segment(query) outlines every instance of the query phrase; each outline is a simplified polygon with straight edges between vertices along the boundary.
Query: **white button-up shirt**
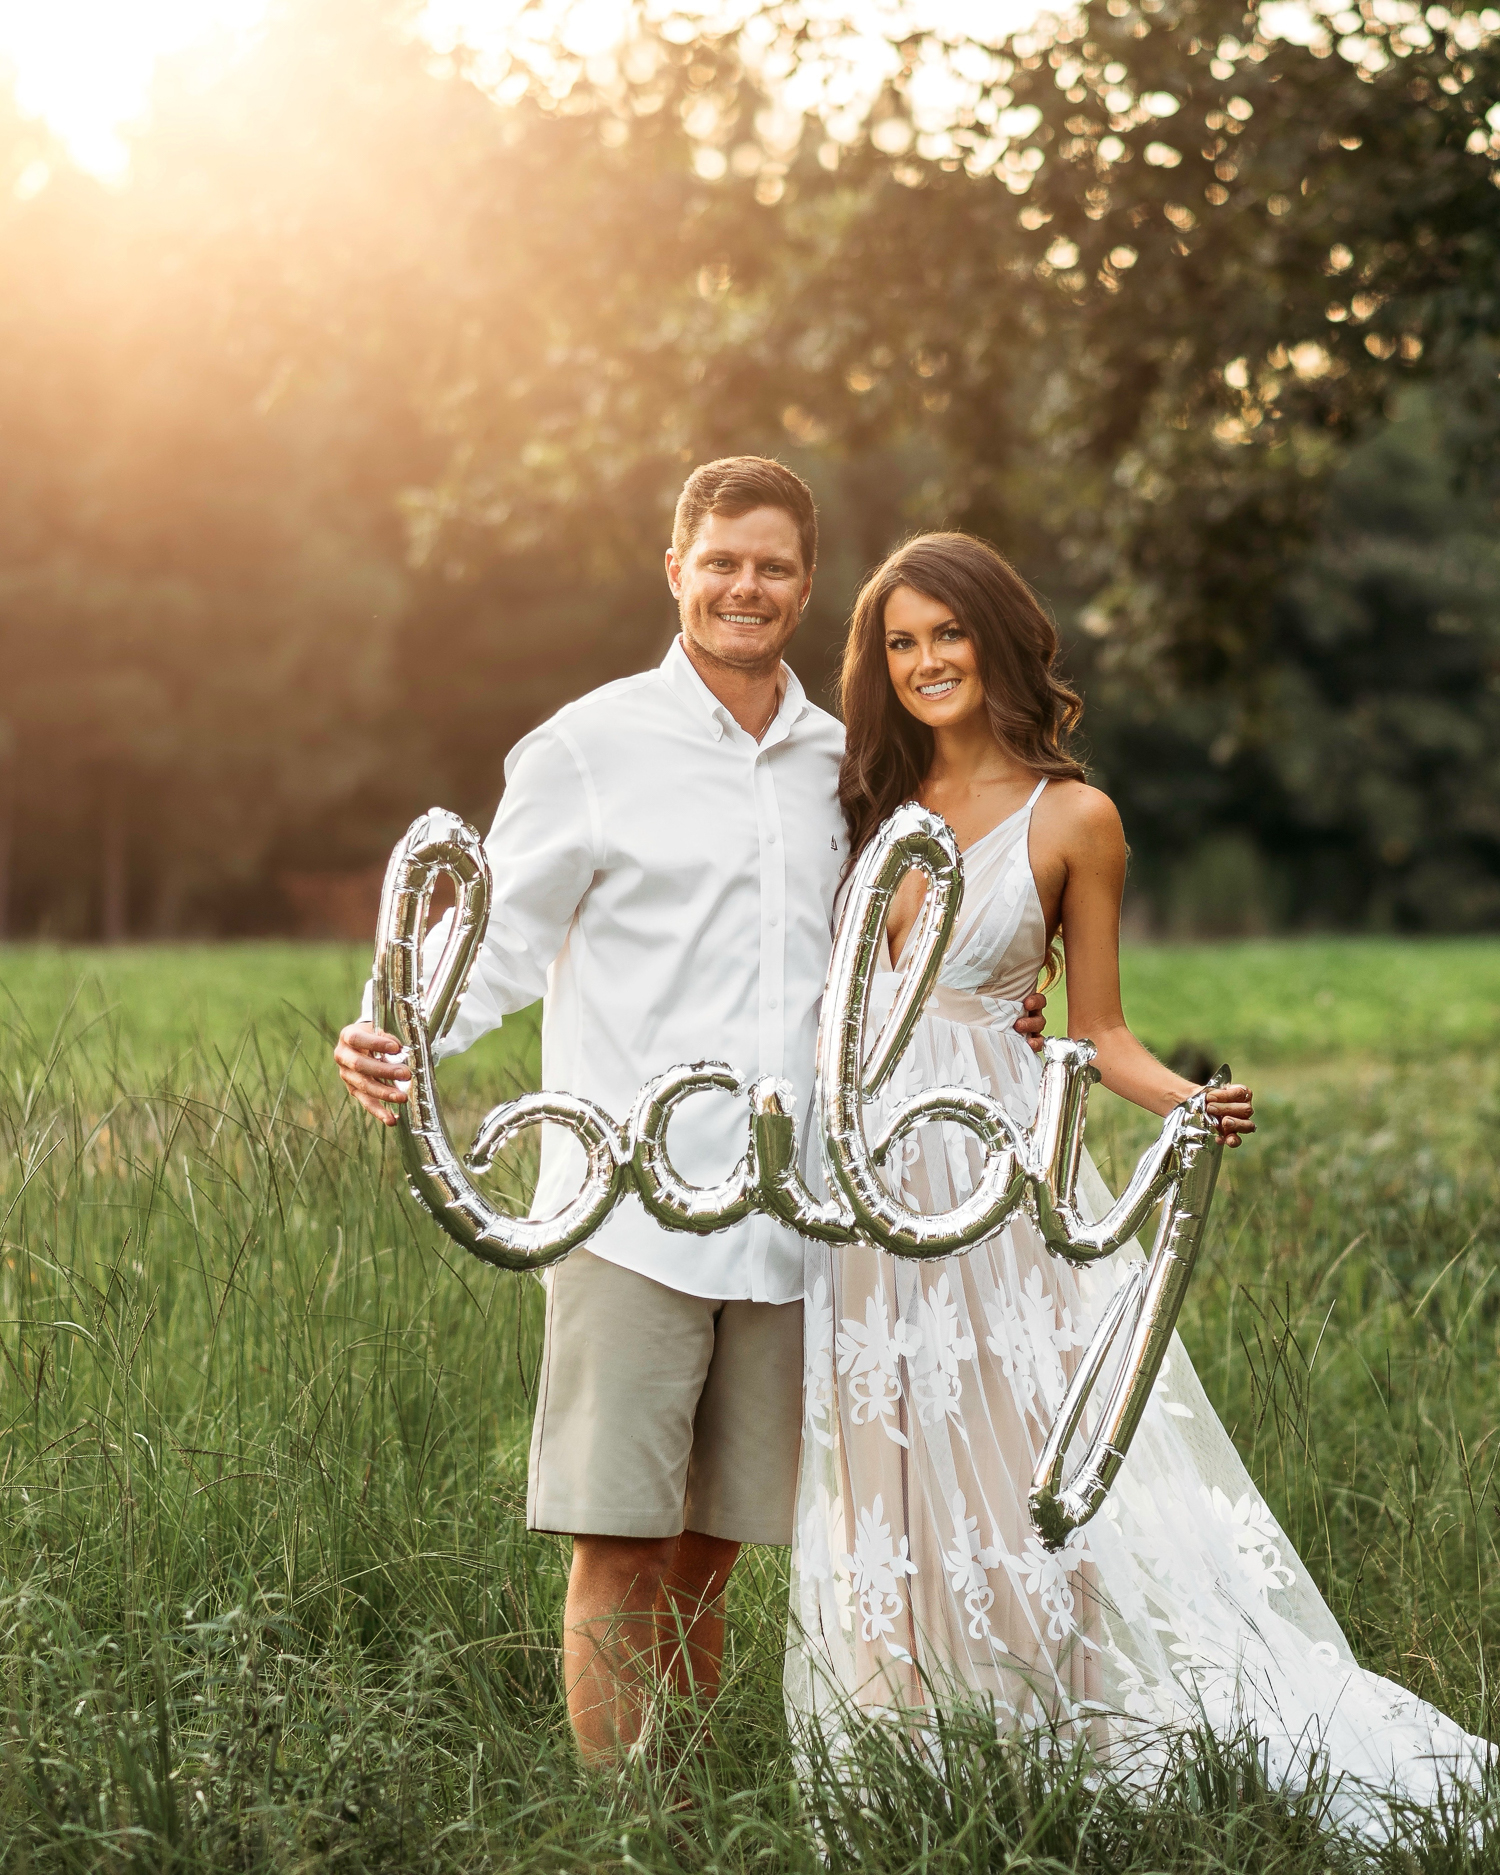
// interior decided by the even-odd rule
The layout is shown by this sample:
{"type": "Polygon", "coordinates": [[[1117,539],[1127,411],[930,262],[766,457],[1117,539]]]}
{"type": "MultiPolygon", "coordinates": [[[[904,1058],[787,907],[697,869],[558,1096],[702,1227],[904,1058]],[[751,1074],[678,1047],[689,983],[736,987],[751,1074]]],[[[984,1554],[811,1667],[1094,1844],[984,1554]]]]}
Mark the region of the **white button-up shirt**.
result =
{"type": "MultiPolygon", "coordinates": [[[[811,704],[790,670],[778,712],[758,744],[699,678],[678,639],[659,668],[600,688],[564,709],[516,745],[505,764],[506,788],[486,843],[495,886],[487,934],[441,1056],[459,1051],[543,995],[542,1086],[590,1097],[623,1122],[643,1082],[668,1067],[705,1059],[726,1061],[745,1083],[766,1074],[790,1081],[804,1123],[812,1095],[819,1004],[830,953],[833,901],[845,855],[845,834],[835,792],[844,734],[836,720],[811,704]]],[[[666,1230],[648,1215],[632,1191],[615,1208],[588,1246],[593,1253],[687,1294],[786,1303],[802,1294],[802,1240],[782,1223],[761,1215],[707,1237],[666,1230]]],[[[728,1175],[746,1146],[746,1099],[713,1092],[692,1097],[673,1117],[668,1144],[677,1170],[692,1184],[711,1184],[728,1175]]],[[[552,1215],[583,1181],[583,1151],[562,1129],[544,1126],[534,1216],[552,1215]]],[[[431,933],[425,955],[434,964],[447,919],[431,933]]]]}

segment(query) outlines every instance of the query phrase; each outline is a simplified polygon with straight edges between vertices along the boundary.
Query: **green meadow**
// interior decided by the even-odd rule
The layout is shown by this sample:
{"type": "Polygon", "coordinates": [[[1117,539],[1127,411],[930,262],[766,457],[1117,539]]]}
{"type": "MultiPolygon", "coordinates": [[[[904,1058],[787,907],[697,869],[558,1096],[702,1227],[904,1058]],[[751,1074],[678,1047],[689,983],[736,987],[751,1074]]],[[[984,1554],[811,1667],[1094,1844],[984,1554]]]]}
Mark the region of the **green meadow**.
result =
{"type": "MultiPolygon", "coordinates": [[[[406,1198],[388,1138],[343,1100],[327,1055],[333,1033],[355,1008],[368,957],[350,947],[261,945],[87,951],[13,946],[0,953],[0,1859],[3,1870],[718,1871],[1279,1870],[1500,1868],[1500,1856],[1444,1818],[1406,1818],[1400,1840],[1377,1852],[1331,1833],[1317,1789],[1293,1800],[1266,1790],[1248,1745],[1189,1738],[1155,1790],[1128,1795],[1040,1745],[1017,1747],[960,1713],[930,1750],[874,1733],[853,1776],[790,1755],[780,1709],[785,1562],[761,1552],[736,1577],[728,1682],[712,1726],[678,1712],[662,1748],[607,1780],[584,1778],[569,1748],[555,1652],[567,1546],[524,1532],[524,1455],[539,1344],[538,1285],[466,1260],[406,1198]]],[[[1493,1736],[1500,1387],[1495,1134],[1500,1124],[1500,942],[1367,939],[1144,947],[1126,956],[1126,1012],[1159,1052],[1190,1047],[1227,1061],[1256,1087],[1261,1133],[1227,1163],[1182,1331],[1212,1400],[1364,1661],[1493,1736]]],[[[525,1016],[443,1071],[456,1129],[537,1074],[536,1020],[525,1016]]],[[[1116,1179],[1151,1132],[1153,1122],[1097,1095],[1090,1143],[1116,1179]]]]}

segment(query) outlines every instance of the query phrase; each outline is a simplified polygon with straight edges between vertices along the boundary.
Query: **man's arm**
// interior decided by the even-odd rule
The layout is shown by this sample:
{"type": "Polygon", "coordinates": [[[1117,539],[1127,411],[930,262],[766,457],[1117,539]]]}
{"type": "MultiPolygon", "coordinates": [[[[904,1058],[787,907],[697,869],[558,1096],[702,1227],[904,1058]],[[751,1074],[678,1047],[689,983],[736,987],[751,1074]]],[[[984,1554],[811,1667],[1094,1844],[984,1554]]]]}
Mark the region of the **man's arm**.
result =
{"type": "MultiPolygon", "coordinates": [[[[567,739],[548,726],[522,741],[507,763],[507,786],[485,844],[493,875],[493,894],[487,931],[450,1031],[434,1051],[439,1057],[460,1052],[511,1014],[534,1003],[543,993],[548,969],[557,955],[596,867],[597,823],[590,785],[567,739]]],[[[362,1017],[342,1030],[334,1055],[342,1080],[357,1103],[385,1124],[394,1124],[393,1106],[407,1099],[408,1072],[398,1040],[372,1025],[373,986],[367,983],[362,1017]]],[[[450,912],[428,933],[423,946],[424,966],[434,968],[453,916],[450,912]]]]}

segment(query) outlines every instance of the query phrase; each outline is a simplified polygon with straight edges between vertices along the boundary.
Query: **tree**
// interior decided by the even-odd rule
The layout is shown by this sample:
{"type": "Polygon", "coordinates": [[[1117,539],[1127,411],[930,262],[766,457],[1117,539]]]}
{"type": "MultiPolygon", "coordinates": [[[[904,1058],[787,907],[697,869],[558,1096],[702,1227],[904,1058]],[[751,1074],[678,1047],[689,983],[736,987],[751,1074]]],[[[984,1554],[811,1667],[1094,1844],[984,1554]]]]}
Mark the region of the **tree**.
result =
{"type": "MultiPolygon", "coordinates": [[[[286,0],[253,53],[209,82],[168,81],[118,193],[71,175],[24,124],[0,124],[0,164],[53,179],[3,198],[0,262],[17,287],[0,309],[0,628],[15,735],[17,916],[94,930],[128,859],[131,928],[271,918],[281,867],[369,862],[427,799],[484,815],[509,742],[571,693],[658,656],[671,628],[659,553],[684,466],[735,449],[780,451],[809,473],[824,500],[829,546],[801,661],[816,687],[858,572],[909,526],[967,524],[1004,545],[1056,606],[1090,691],[1096,748],[1125,801],[1144,871],[1235,817],[1266,841],[1341,853],[1381,915],[1412,916],[1365,859],[1398,835],[1368,815],[1317,831],[1285,764],[1315,664],[1325,740],[1363,639],[1292,625],[1351,522],[1322,516],[1348,452],[1403,383],[1491,385],[1496,331],[1495,32],[1483,22],[1380,0],[1338,17],[1339,49],[1310,13],[1295,44],[1225,0],[1097,0],[1054,34],[990,46],[916,38],[891,49],[889,83],[850,104],[829,36],[795,10],[765,7],[737,35],[682,37],[670,21],[591,61],[538,39],[495,103],[461,53],[442,65],[413,34],[406,0],[286,0]],[[1253,772],[1278,804],[1256,817],[1237,778],[1253,772]]],[[[1468,426],[1446,420],[1443,461],[1472,479],[1497,425],[1477,388],[1468,426]]],[[[1477,834],[1455,874],[1478,880],[1494,862],[1477,834]]],[[[1400,785],[1435,803],[1436,776],[1409,762],[1400,785]]],[[[1452,916],[1482,917],[1483,891],[1455,885],[1452,916]]],[[[1366,776],[1385,758],[1356,736],[1340,743],[1366,776]]],[[[1357,892],[1326,907],[1360,916],[1357,892]]]]}

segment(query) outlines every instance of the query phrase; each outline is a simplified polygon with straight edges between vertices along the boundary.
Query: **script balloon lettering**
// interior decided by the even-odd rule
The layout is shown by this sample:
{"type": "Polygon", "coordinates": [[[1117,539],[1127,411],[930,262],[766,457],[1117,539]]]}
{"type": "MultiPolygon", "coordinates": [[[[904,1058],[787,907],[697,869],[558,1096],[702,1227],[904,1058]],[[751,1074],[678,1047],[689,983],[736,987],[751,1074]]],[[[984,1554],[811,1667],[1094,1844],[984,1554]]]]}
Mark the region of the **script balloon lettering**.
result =
{"type": "Polygon", "coordinates": [[[383,885],[374,963],[376,1021],[400,1040],[413,1075],[408,1099],[399,1112],[398,1135],[410,1190],[453,1238],[479,1258],[509,1270],[541,1269],[589,1238],[616,1204],[624,1183],[625,1143],[613,1119],[593,1103],[567,1094],[531,1094],[493,1109],[479,1128],[466,1168],[452,1148],[438,1105],[432,1049],[451,1023],[488,923],[492,879],[479,834],[455,815],[436,807],[415,821],[393,853],[383,885]],[[487,1168],[497,1152],[526,1128],[548,1121],[564,1126],[580,1140],[589,1161],[583,1187],[571,1203],[551,1219],[520,1219],[495,1206],[467,1175],[487,1168]],[[459,898],[448,937],[429,986],[422,982],[422,942],[434,887],[443,873],[454,879],[459,898]]]}
{"type": "Polygon", "coordinates": [[[1054,1550],[1098,1511],[1124,1460],[1161,1368],[1200,1245],[1223,1149],[1201,1090],[1170,1113],[1116,1202],[1101,1220],[1085,1221],[1075,1202],[1089,1088],[1098,1078],[1089,1041],[1047,1039],[1033,1124],[1021,1126],[992,1095],[958,1085],[927,1088],[897,1104],[874,1140],[866,1132],[866,1104],[892,1082],[937,978],[963,894],[962,864],[951,829],[936,815],[909,804],[891,816],[858,861],[834,945],[817,1045],[816,1113],[829,1194],[817,1197],[799,1166],[793,1090],[776,1076],[743,1083],[728,1063],[705,1062],[669,1067],[642,1088],[623,1126],[591,1101],[562,1092],[535,1093],[498,1105],[482,1122],[465,1159],[451,1145],[437,1099],[432,1049],[450,1026],[489,921],[491,875],[478,832],[436,807],[415,821],[391,856],[382,899],[375,955],[376,1019],[400,1040],[411,1075],[410,1098],[397,1113],[400,1145],[411,1191],[450,1235],[479,1258],[511,1270],[539,1270],[587,1240],[629,1191],[667,1229],[702,1235],[727,1228],[759,1210],[808,1236],[833,1243],[866,1242],[898,1257],[928,1259],[963,1253],[1026,1208],[1052,1254],[1079,1265],[1111,1256],[1132,1240],[1154,1210],[1161,1213],[1150,1257],[1127,1274],[1082,1356],[1034,1471],[1030,1511],[1042,1543],[1054,1550]],[[585,1149],[586,1169],[579,1193],[550,1218],[517,1218],[497,1205],[472,1181],[524,1130],[547,1122],[567,1128],[585,1149]],[[977,1138],[985,1157],[972,1191],[948,1212],[930,1215],[907,1206],[887,1165],[894,1149],[917,1126],[955,1124],[977,1138]],[[708,1090],[744,1095],[748,1120],[744,1155],[720,1184],[700,1188],[684,1182],[667,1153],[667,1127],[678,1104],[708,1090]],[[894,893],[913,869],[925,875],[926,893],[890,1008],[873,1044],[867,1038],[871,984],[894,893]],[[423,938],[435,883],[445,873],[455,882],[459,903],[429,982],[423,980],[423,938]],[[1102,1374],[1117,1347],[1124,1353],[1079,1456],[1067,1461],[1102,1374]]]}

